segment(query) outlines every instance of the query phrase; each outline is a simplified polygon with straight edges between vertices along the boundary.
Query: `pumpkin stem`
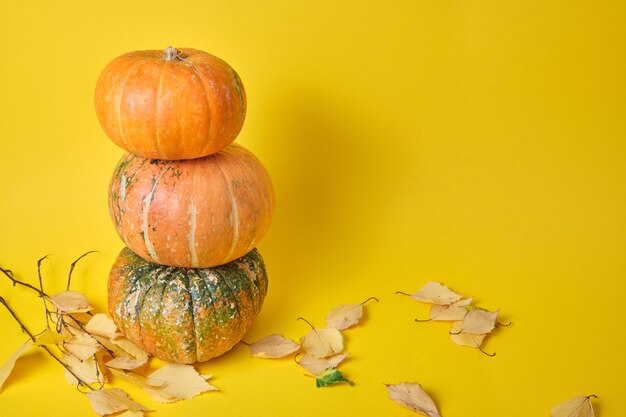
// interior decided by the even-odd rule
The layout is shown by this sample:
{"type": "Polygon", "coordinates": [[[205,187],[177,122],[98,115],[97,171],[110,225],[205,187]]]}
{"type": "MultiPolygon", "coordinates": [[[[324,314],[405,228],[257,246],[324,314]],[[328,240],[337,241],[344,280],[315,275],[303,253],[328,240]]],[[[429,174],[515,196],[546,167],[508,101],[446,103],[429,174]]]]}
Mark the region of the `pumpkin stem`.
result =
{"type": "Polygon", "coordinates": [[[183,57],[180,55],[180,51],[179,51],[175,48],[171,46],[169,46],[164,50],[163,57],[165,61],[183,61],[183,57]]]}

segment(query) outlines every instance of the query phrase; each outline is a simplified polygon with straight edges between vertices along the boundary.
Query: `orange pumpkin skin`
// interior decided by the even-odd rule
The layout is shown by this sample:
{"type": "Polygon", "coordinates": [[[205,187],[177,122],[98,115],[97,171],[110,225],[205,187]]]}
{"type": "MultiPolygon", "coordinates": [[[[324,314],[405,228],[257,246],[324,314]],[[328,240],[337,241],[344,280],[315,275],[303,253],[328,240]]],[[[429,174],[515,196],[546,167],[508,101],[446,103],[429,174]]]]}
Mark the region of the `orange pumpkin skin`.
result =
{"type": "Polygon", "coordinates": [[[115,59],[104,68],[97,82],[95,93],[95,110],[101,125],[107,135],[119,146],[127,151],[147,158],[173,160],[199,158],[219,151],[234,140],[242,128],[246,111],[246,98],[244,88],[238,75],[226,62],[205,52],[188,48],[169,48],[164,51],[154,50],[130,52],[115,59]]]}
{"type": "Polygon", "coordinates": [[[220,355],[232,348],[248,331],[260,310],[267,291],[268,282],[263,259],[256,249],[230,263],[212,268],[176,268],[157,265],[146,261],[125,247],[118,256],[110,272],[108,283],[108,310],[116,325],[126,337],[155,356],[164,360],[181,363],[190,363],[207,360],[220,355]]]}
{"type": "Polygon", "coordinates": [[[269,228],[274,208],[274,193],[270,177],[258,159],[241,145],[231,144],[218,153],[197,159],[176,161],[152,160],[132,154],[125,154],[116,167],[109,187],[109,211],[117,232],[128,247],[144,259],[159,264],[178,267],[204,268],[227,263],[248,253],[261,239],[269,228]]]}

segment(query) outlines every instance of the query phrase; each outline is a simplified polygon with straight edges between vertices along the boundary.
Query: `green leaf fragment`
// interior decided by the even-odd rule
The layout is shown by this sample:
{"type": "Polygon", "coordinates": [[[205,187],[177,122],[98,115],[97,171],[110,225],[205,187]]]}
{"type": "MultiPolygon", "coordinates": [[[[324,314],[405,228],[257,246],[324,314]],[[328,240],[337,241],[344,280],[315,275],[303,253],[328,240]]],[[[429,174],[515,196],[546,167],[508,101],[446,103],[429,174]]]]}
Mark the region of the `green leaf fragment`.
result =
{"type": "Polygon", "coordinates": [[[316,387],[324,387],[336,384],[342,382],[346,382],[353,386],[355,385],[354,382],[347,379],[344,376],[338,369],[334,367],[330,367],[323,371],[323,372],[316,376],[316,387]]]}

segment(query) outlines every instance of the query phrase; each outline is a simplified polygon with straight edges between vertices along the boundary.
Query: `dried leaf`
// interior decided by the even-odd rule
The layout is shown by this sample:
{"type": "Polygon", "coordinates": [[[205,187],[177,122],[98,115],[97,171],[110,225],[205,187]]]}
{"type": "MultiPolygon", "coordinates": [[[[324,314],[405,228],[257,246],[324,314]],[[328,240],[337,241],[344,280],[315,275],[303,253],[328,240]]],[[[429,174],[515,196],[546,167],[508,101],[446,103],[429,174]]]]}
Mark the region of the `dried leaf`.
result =
{"type": "Polygon", "coordinates": [[[343,330],[355,325],[359,322],[362,317],[363,311],[363,304],[343,304],[334,308],[327,314],[326,318],[327,328],[334,328],[338,330],[343,330]]]}
{"type": "Polygon", "coordinates": [[[143,349],[132,342],[128,339],[124,337],[120,337],[111,340],[112,343],[120,348],[128,354],[138,360],[143,361],[147,361],[150,355],[143,349]]]}
{"type": "Polygon", "coordinates": [[[316,375],[320,373],[329,368],[335,367],[345,359],[348,355],[348,353],[344,353],[325,358],[316,358],[309,355],[305,353],[297,363],[306,370],[312,374],[316,375]]]}
{"type": "Polygon", "coordinates": [[[118,417],[143,417],[145,416],[144,412],[139,410],[138,411],[134,411],[128,410],[123,413],[118,415],[118,417]]]}
{"type": "Polygon", "coordinates": [[[591,397],[596,397],[594,394],[589,396],[576,396],[562,403],[551,409],[550,417],[595,417],[594,410],[591,401],[591,397]]]}
{"type": "Polygon", "coordinates": [[[324,387],[336,384],[340,382],[347,382],[353,387],[355,383],[347,379],[344,376],[337,368],[332,367],[325,370],[316,377],[316,387],[324,387]]]}
{"type": "Polygon", "coordinates": [[[163,402],[172,402],[183,399],[188,399],[207,391],[216,390],[218,389],[205,381],[210,377],[204,377],[199,374],[193,366],[180,364],[168,364],[148,375],[148,383],[152,385],[161,386],[163,388],[155,389],[147,387],[145,389],[156,401],[163,402]]]}
{"type": "Polygon", "coordinates": [[[461,333],[480,334],[486,334],[491,332],[495,327],[496,321],[499,311],[491,312],[478,308],[467,312],[462,321],[460,331],[461,333]]]}
{"type": "Polygon", "coordinates": [[[36,344],[40,346],[43,345],[59,345],[71,338],[71,336],[66,333],[62,334],[57,332],[50,329],[46,329],[43,333],[36,337],[36,344]]]}
{"type": "Polygon", "coordinates": [[[147,377],[131,371],[127,372],[113,368],[109,368],[109,370],[115,377],[125,381],[143,388],[147,387],[156,389],[161,388],[165,385],[164,381],[158,384],[150,384],[147,377]]]}
{"type": "Polygon", "coordinates": [[[94,390],[86,393],[95,412],[100,415],[106,415],[125,410],[136,411],[150,411],[148,408],[131,400],[127,393],[118,388],[111,388],[105,389],[94,390]]]}
{"type": "Polygon", "coordinates": [[[142,360],[144,361],[131,358],[124,356],[120,356],[112,359],[106,362],[105,364],[107,367],[119,369],[130,370],[138,368],[144,365],[148,361],[142,360]]]}
{"type": "Polygon", "coordinates": [[[16,362],[32,345],[32,342],[29,338],[25,343],[18,348],[4,364],[0,368],[0,392],[2,389],[3,385],[7,379],[10,375],[14,367],[16,362]]]}
{"type": "Polygon", "coordinates": [[[339,353],[343,350],[343,337],[340,331],[336,329],[314,328],[300,339],[302,350],[313,357],[322,358],[335,355],[339,353]]]}
{"type": "Polygon", "coordinates": [[[415,301],[426,303],[440,305],[448,305],[460,300],[463,296],[454,292],[444,285],[439,282],[431,281],[424,285],[421,289],[410,295],[415,301]]]}
{"type": "Polygon", "coordinates": [[[98,313],[93,316],[85,326],[85,330],[89,332],[91,335],[95,335],[105,337],[111,339],[117,338],[120,334],[115,324],[106,314],[98,313]]]}
{"type": "Polygon", "coordinates": [[[300,345],[286,338],[279,334],[273,334],[249,345],[251,356],[258,358],[281,358],[295,352],[300,349],[300,345]]]}
{"type": "Polygon", "coordinates": [[[487,336],[484,334],[480,334],[462,333],[462,321],[457,321],[453,323],[450,332],[450,336],[453,342],[459,345],[463,346],[467,346],[476,348],[480,348],[484,339],[487,336]]]}
{"type": "Polygon", "coordinates": [[[81,293],[76,291],[68,290],[48,297],[49,299],[58,310],[68,313],[83,312],[91,310],[93,307],[89,303],[86,297],[81,293]]]}
{"type": "Polygon", "coordinates": [[[101,347],[97,340],[85,333],[79,334],[71,338],[63,344],[67,351],[82,361],[94,355],[101,347]]]}
{"type": "MultiPolygon", "coordinates": [[[[66,366],[84,382],[88,384],[102,382],[106,382],[106,377],[99,365],[93,356],[86,359],[87,360],[82,361],[72,355],[67,354],[63,354],[62,359],[66,366]]],[[[75,384],[79,382],[66,368],[65,372],[65,376],[68,383],[75,384]]]]}
{"type": "Polygon", "coordinates": [[[432,304],[430,311],[430,320],[437,321],[458,321],[462,320],[468,312],[467,306],[471,305],[472,298],[460,300],[449,305],[442,305],[432,304]]]}
{"type": "Polygon", "coordinates": [[[415,412],[423,414],[430,417],[441,417],[434,403],[428,394],[426,394],[419,383],[385,384],[388,390],[389,398],[399,404],[415,412]]]}

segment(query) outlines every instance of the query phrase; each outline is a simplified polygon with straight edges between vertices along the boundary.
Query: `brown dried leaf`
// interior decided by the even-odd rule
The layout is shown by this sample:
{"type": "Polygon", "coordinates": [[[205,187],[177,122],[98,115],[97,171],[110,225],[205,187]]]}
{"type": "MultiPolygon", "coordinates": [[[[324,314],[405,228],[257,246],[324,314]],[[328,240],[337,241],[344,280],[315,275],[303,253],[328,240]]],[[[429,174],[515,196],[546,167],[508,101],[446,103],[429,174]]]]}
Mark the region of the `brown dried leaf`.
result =
{"type": "Polygon", "coordinates": [[[448,305],[460,300],[463,296],[454,292],[444,285],[439,282],[431,281],[424,285],[421,289],[410,295],[415,301],[426,303],[440,305],[448,305]]]}
{"type": "Polygon", "coordinates": [[[146,364],[147,360],[139,360],[131,358],[124,356],[120,356],[112,359],[106,362],[105,365],[110,368],[129,370],[136,369],[146,364]]]}
{"type": "Polygon", "coordinates": [[[336,329],[314,328],[300,339],[302,350],[312,356],[318,358],[323,358],[335,355],[339,353],[343,350],[343,337],[340,331],[336,329]]]}
{"type": "Polygon", "coordinates": [[[68,313],[86,312],[94,308],[89,303],[85,295],[76,291],[68,290],[48,297],[54,306],[60,311],[68,313]]]}
{"type": "Polygon", "coordinates": [[[440,305],[432,304],[430,311],[430,320],[435,321],[458,321],[462,320],[468,312],[467,306],[471,305],[472,298],[460,300],[449,305],[440,305]]]}
{"type": "MultiPolygon", "coordinates": [[[[67,354],[63,354],[62,361],[84,382],[89,384],[91,383],[106,382],[106,376],[93,356],[86,359],[87,360],[82,361],[72,355],[67,354]]],[[[66,368],[65,372],[65,376],[68,383],[75,384],[79,382],[66,368]]]]}
{"type": "Polygon", "coordinates": [[[29,339],[18,348],[0,368],[0,392],[2,389],[3,385],[7,379],[10,375],[14,367],[16,362],[32,345],[32,341],[29,339]]]}
{"type": "Polygon", "coordinates": [[[399,404],[415,412],[431,417],[441,417],[436,406],[428,394],[426,394],[419,383],[413,383],[385,384],[388,390],[389,398],[399,404]]]}
{"type": "Polygon", "coordinates": [[[97,340],[85,333],[79,334],[73,337],[68,340],[63,344],[67,351],[77,358],[82,361],[94,355],[101,347],[97,340]]]}
{"type": "Polygon", "coordinates": [[[297,351],[300,349],[300,345],[286,338],[279,334],[273,334],[249,345],[251,356],[258,358],[281,358],[297,351]]]}
{"type": "Polygon", "coordinates": [[[485,334],[489,333],[494,329],[499,311],[491,312],[478,308],[467,312],[463,319],[459,330],[461,333],[480,334],[485,334]]]}
{"type": "Polygon", "coordinates": [[[334,308],[327,314],[326,318],[327,328],[334,328],[338,330],[343,330],[355,325],[359,322],[362,317],[363,311],[363,304],[343,304],[334,308]]]}
{"type": "Polygon", "coordinates": [[[337,367],[348,355],[348,353],[344,353],[325,358],[316,358],[305,353],[297,363],[306,370],[312,374],[316,375],[331,367],[337,367]]]}
{"type": "Polygon", "coordinates": [[[98,313],[93,316],[85,326],[85,330],[91,334],[108,338],[113,339],[121,335],[120,334],[115,324],[106,314],[98,313]]]}
{"type": "Polygon", "coordinates": [[[205,381],[211,376],[200,376],[193,366],[180,364],[168,364],[148,375],[148,384],[163,387],[156,389],[148,387],[143,387],[156,401],[163,402],[172,402],[184,399],[188,399],[207,391],[216,390],[218,389],[205,381]]]}
{"type": "Polygon", "coordinates": [[[595,413],[591,401],[591,397],[596,397],[594,394],[589,396],[576,396],[562,403],[551,409],[550,417],[595,417],[595,413]]]}
{"type": "Polygon", "coordinates": [[[91,391],[86,393],[90,401],[93,408],[96,413],[103,416],[125,410],[129,410],[134,412],[139,411],[150,411],[149,409],[142,405],[131,400],[127,393],[118,388],[111,388],[107,389],[100,389],[91,391]]]}
{"type": "Polygon", "coordinates": [[[476,348],[480,348],[484,339],[487,336],[484,334],[477,334],[465,333],[461,332],[462,326],[462,320],[454,322],[450,331],[450,336],[453,342],[459,345],[463,346],[467,346],[476,348]]]}

